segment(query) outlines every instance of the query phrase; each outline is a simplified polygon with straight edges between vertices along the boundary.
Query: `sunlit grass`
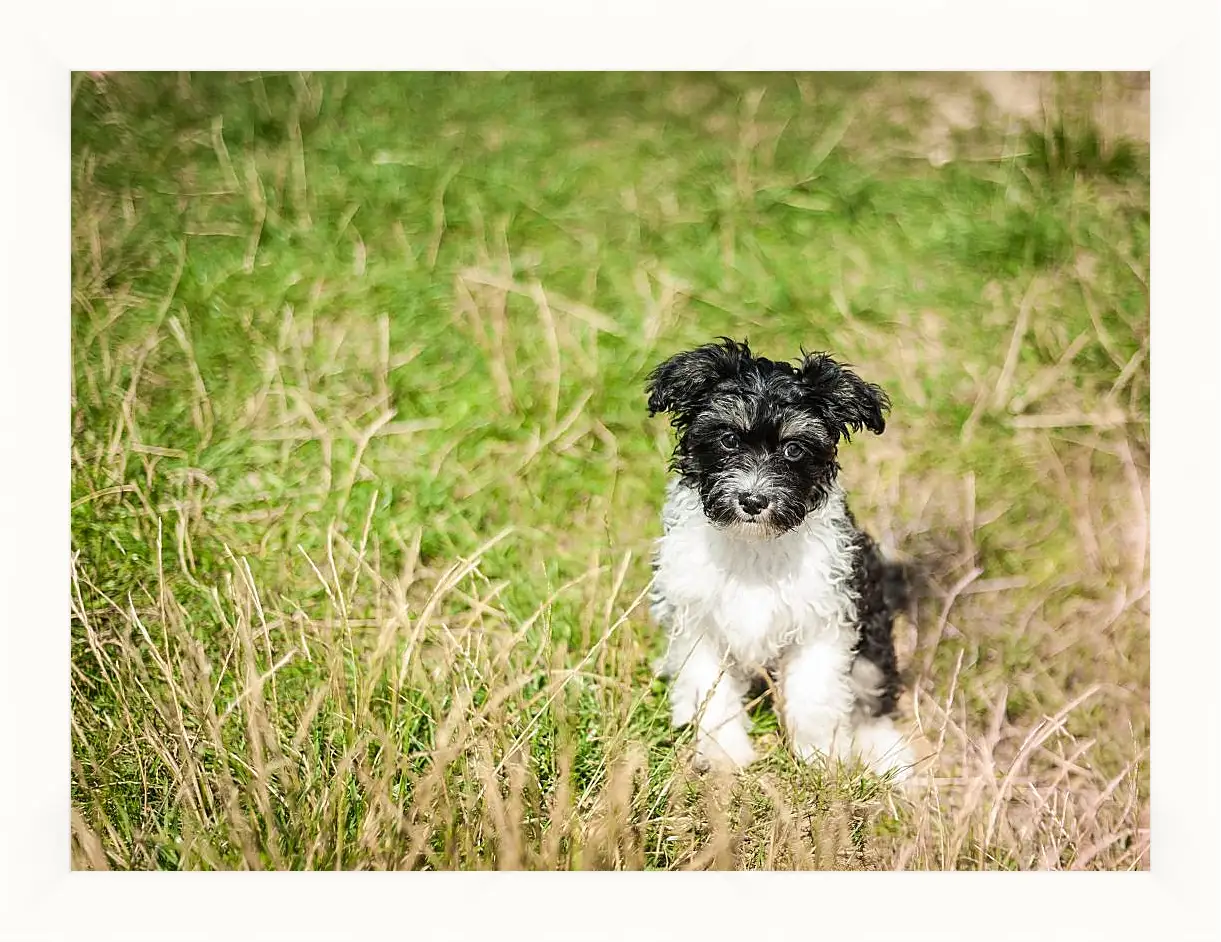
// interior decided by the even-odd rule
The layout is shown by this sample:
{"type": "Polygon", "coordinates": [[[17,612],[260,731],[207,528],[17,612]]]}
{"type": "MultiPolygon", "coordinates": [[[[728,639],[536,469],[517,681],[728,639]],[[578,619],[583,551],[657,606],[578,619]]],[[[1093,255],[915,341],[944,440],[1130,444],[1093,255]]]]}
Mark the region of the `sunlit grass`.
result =
{"type": "Polygon", "coordinates": [[[1148,150],[1139,140],[1112,140],[1091,116],[1097,101],[1117,102],[1114,83],[1060,82],[1052,121],[1019,129],[981,103],[969,126],[936,131],[944,94],[975,101],[968,77],[540,75],[189,75],[79,77],[73,102],[73,853],[77,867],[334,868],[600,867],[1111,868],[1148,867],[1148,150]],[[844,475],[858,516],[888,550],[924,571],[925,595],[896,631],[910,686],[904,718],[938,753],[921,790],[903,793],[861,772],[795,764],[765,703],[755,713],[764,759],[733,782],[689,772],[687,734],[668,728],[664,687],[649,670],[661,642],[644,606],[670,432],[645,414],[642,377],[662,355],[720,334],[745,337],[771,357],[827,348],[888,389],[895,405],[887,433],[844,450],[844,475]]]}

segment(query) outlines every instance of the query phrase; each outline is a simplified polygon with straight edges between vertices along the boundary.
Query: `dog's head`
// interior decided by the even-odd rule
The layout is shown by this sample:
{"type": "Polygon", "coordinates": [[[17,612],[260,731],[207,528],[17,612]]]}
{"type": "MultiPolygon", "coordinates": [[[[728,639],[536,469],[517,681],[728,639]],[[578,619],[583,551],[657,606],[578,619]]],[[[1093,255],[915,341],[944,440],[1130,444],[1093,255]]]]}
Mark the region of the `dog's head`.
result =
{"type": "Polygon", "coordinates": [[[796,365],[753,356],[747,344],[726,339],[678,354],[658,365],[648,377],[649,414],[670,413],[678,436],[673,465],[685,482],[699,490],[706,516],[717,526],[737,529],[748,536],[775,536],[793,529],[828,497],[838,471],[837,444],[862,428],[882,434],[889,403],[886,394],[825,354],[804,354],[796,365]]]}

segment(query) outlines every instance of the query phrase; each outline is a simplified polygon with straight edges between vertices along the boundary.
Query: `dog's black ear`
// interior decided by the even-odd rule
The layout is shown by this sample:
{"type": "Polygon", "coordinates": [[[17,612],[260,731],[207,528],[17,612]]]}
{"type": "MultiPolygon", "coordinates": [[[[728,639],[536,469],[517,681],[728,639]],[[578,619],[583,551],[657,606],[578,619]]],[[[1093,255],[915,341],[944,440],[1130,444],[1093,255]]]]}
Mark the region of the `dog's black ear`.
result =
{"type": "Polygon", "coordinates": [[[850,439],[850,430],[859,432],[863,427],[880,435],[885,430],[885,413],[890,407],[890,401],[885,392],[877,385],[865,382],[851,370],[824,353],[805,354],[799,369],[802,382],[843,438],[850,439]]]}
{"type": "Polygon", "coordinates": [[[647,378],[648,406],[650,415],[665,412],[683,414],[692,410],[722,381],[736,377],[751,359],[751,354],[746,340],[740,343],[722,337],[720,343],[712,343],[675,355],[658,365],[647,378]]]}

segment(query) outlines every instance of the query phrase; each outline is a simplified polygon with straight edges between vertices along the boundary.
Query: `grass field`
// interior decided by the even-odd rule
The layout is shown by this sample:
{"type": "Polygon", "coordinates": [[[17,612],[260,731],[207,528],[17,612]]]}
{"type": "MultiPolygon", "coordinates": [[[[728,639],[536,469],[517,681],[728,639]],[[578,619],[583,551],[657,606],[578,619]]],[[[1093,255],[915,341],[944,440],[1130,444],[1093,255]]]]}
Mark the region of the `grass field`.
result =
{"type": "Polygon", "coordinates": [[[72,861],[77,868],[575,868],[1124,869],[1149,867],[1149,738],[1149,166],[1146,111],[1132,76],[795,75],[192,75],[76,75],[73,88],[72,693],[72,861]],[[643,376],[664,355],[726,333],[776,358],[826,348],[887,389],[895,405],[885,436],[859,438],[841,456],[856,515],[889,552],[923,570],[927,587],[896,635],[908,683],[903,720],[935,753],[922,784],[904,792],[859,770],[796,764],[767,705],[753,713],[763,759],[734,779],[690,772],[690,734],[668,728],[665,688],[649,671],[662,642],[643,605],[670,447],[669,428],[645,415],[643,376]]]}

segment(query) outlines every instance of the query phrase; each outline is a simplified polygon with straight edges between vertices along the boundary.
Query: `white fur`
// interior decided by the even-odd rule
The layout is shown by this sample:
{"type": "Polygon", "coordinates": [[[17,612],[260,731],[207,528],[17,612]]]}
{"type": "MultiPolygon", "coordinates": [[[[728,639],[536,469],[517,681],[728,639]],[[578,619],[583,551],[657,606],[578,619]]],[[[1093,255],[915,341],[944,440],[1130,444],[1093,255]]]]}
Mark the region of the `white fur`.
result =
{"type": "Polygon", "coordinates": [[[852,651],[857,639],[855,600],[850,592],[852,527],[846,513],[842,491],[837,489],[794,530],[772,537],[757,523],[718,528],[707,519],[696,491],[674,481],[669,488],[663,519],[666,532],[657,546],[653,612],[669,634],[669,647],[660,669],[672,679],[672,720],[677,727],[696,720],[696,749],[698,762],[742,767],[754,759],[743,702],[751,676],[771,667],[780,673],[779,708],[796,753],[803,758],[857,754],[880,772],[911,765],[909,752],[889,720],[854,717],[855,687],[878,682],[865,667],[854,676],[852,651]]]}

